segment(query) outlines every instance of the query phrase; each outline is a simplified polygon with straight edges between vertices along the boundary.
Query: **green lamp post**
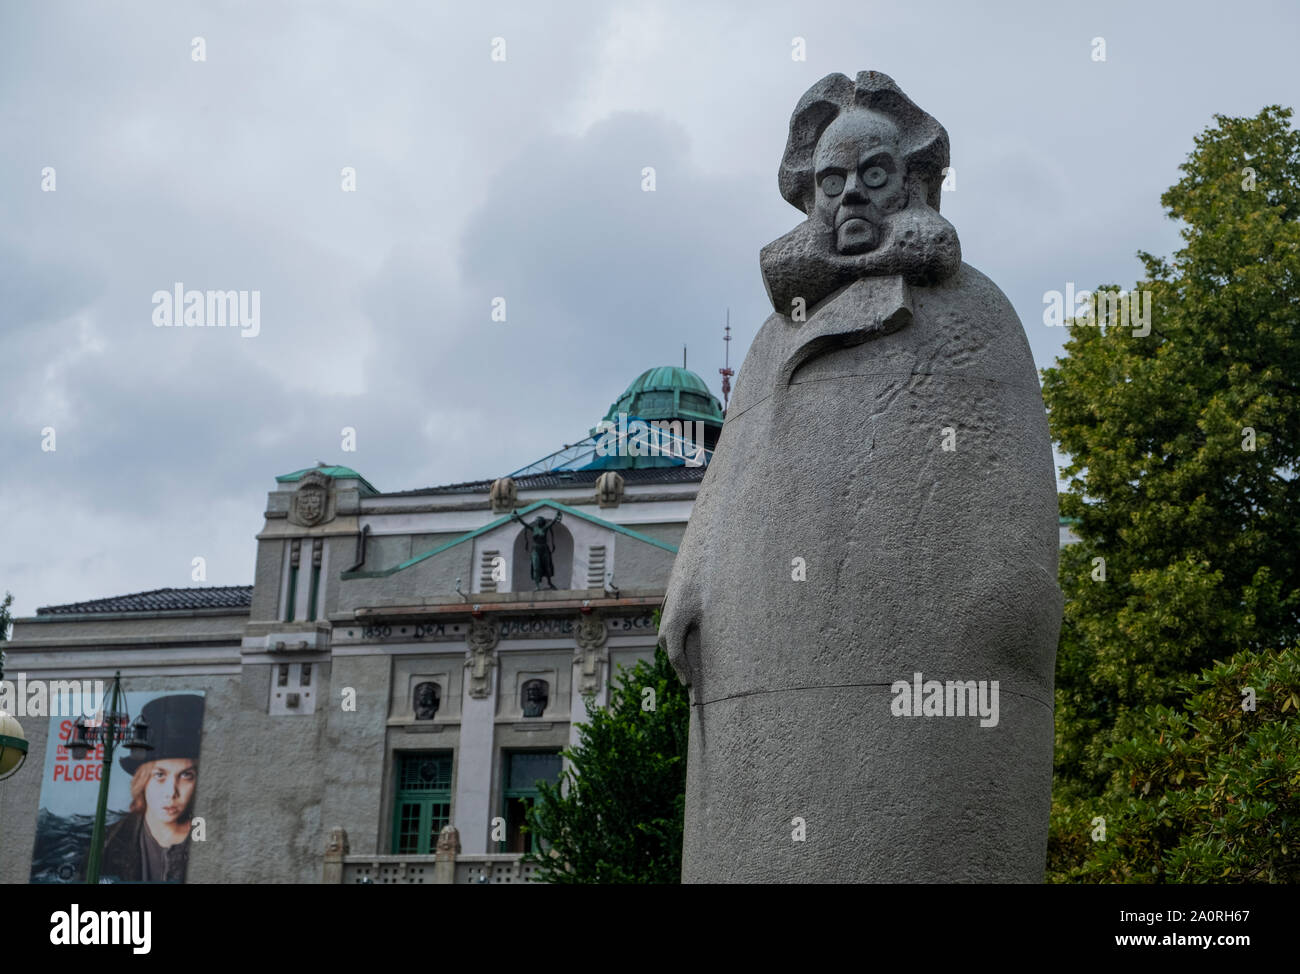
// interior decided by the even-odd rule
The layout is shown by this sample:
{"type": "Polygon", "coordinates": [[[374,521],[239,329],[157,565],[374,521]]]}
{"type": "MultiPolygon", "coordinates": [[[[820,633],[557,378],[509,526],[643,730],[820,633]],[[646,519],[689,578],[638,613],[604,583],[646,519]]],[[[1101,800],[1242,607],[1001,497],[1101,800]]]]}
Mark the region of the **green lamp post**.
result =
{"type": "Polygon", "coordinates": [[[103,765],[86,873],[86,883],[98,884],[99,880],[112,761],[116,747],[120,742],[130,750],[133,758],[142,759],[153,747],[149,740],[149,726],[142,714],[128,727],[130,715],[118,707],[125,708],[126,702],[118,670],[114,678],[109,705],[101,721],[92,726],[87,724],[84,717],[78,717],[71,728],[66,745],[74,758],[80,760],[86,758],[94,745],[101,742],[103,749],[103,765]]]}

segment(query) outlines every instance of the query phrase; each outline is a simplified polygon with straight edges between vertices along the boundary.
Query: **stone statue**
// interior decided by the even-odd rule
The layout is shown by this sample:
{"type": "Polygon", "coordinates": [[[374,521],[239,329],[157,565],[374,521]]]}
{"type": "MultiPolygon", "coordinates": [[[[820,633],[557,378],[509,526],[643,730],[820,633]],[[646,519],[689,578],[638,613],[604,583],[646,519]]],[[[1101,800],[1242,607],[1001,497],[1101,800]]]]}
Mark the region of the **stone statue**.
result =
{"type": "Polygon", "coordinates": [[[552,582],[554,571],[552,555],[554,550],[554,545],[551,540],[551,530],[562,518],[564,512],[558,511],[553,519],[549,521],[539,515],[530,524],[522,519],[517,512],[512,511],[511,517],[520,523],[529,534],[530,539],[531,561],[530,571],[536,590],[540,590],[542,581],[545,580],[550,589],[555,590],[556,586],[552,582]]]}
{"type": "Polygon", "coordinates": [[[782,195],[808,219],[760,252],[760,265],[774,309],[750,348],[674,566],[660,628],[661,641],[691,696],[683,881],[876,882],[1043,881],[1053,753],[1053,674],[1062,600],[1057,583],[1057,500],[1049,431],[1030,348],[1015,312],[998,287],[963,261],[955,229],[938,213],[949,147],[946,131],[881,73],[864,71],[854,80],[834,73],[813,86],[796,106],[778,179],[782,195]]]}

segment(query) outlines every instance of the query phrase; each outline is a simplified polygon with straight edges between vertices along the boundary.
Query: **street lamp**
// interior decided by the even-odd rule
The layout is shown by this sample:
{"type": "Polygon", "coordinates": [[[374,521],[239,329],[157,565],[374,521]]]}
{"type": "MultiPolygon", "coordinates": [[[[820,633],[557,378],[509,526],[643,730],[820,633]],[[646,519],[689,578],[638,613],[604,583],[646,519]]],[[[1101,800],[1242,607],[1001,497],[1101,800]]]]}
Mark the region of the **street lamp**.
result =
{"type": "Polygon", "coordinates": [[[86,883],[98,885],[111,769],[115,747],[121,743],[130,750],[132,757],[141,761],[153,747],[149,740],[149,726],[143,715],[138,716],[128,730],[129,714],[119,710],[119,698],[124,709],[126,702],[119,671],[115,674],[109,705],[102,720],[92,725],[86,722],[84,716],[79,716],[70,730],[66,745],[74,758],[80,760],[86,758],[94,744],[102,743],[104,754],[98,799],[86,872],[86,883]]]}
{"type": "MultiPolygon", "coordinates": [[[[20,724],[16,718],[0,710],[0,781],[10,777],[18,771],[25,762],[29,746],[20,724]]],[[[3,679],[4,652],[0,652],[0,679],[3,679]]]]}

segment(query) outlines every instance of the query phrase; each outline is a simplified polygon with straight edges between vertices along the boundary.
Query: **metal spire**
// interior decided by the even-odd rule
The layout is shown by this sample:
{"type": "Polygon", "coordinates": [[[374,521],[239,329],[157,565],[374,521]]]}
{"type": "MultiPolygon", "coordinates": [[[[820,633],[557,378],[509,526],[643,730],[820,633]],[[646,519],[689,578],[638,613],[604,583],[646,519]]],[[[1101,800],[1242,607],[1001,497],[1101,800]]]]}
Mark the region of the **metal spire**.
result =
{"type": "Polygon", "coordinates": [[[718,371],[722,376],[722,389],[724,396],[724,415],[727,408],[731,386],[730,379],[735,373],[729,366],[729,344],[731,340],[729,320],[729,306],[726,311],[726,324],[724,337],[725,347],[724,367],[718,371]]]}

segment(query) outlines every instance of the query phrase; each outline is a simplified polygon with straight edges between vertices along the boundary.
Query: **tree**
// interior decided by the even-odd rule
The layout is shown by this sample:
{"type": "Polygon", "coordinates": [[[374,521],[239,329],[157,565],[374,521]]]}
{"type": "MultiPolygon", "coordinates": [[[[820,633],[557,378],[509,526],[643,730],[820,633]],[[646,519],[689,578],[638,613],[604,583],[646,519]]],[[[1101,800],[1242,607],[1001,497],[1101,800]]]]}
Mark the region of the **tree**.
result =
{"type": "Polygon", "coordinates": [[[535,879],[551,883],[676,883],[680,881],[689,699],[662,649],[657,649],[652,666],[641,660],[631,671],[621,667],[608,709],[595,706],[594,698],[587,698],[589,722],[578,727],[579,745],[564,752],[571,765],[558,785],[539,783],[539,799],[528,812],[527,827],[541,838],[545,853],[527,853],[524,860],[539,867],[535,879]]]}
{"type": "Polygon", "coordinates": [[[1061,508],[1082,541],[1063,550],[1060,579],[1067,600],[1056,670],[1056,767],[1048,875],[1057,881],[1295,881],[1300,875],[1298,673],[1300,662],[1300,493],[1295,480],[1300,449],[1300,136],[1290,126],[1291,110],[1271,105],[1252,118],[1214,117],[1215,124],[1197,137],[1180,180],[1161,197],[1169,216],[1182,222],[1182,246],[1168,262],[1141,252],[1152,308],[1151,331],[1118,326],[1109,309],[1097,316],[1105,328],[1076,320],[1062,358],[1042,373],[1053,436],[1069,459],[1061,508]],[[1244,686],[1254,689],[1256,710],[1242,710],[1244,686]]]}
{"type": "MultiPolygon", "coordinates": [[[[13,595],[7,591],[4,598],[0,603],[0,645],[8,640],[9,632],[12,621],[12,617],[9,611],[13,601],[13,595]]],[[[3,674],[3,649],[0,647],[0,674],[3,674]]]]}

